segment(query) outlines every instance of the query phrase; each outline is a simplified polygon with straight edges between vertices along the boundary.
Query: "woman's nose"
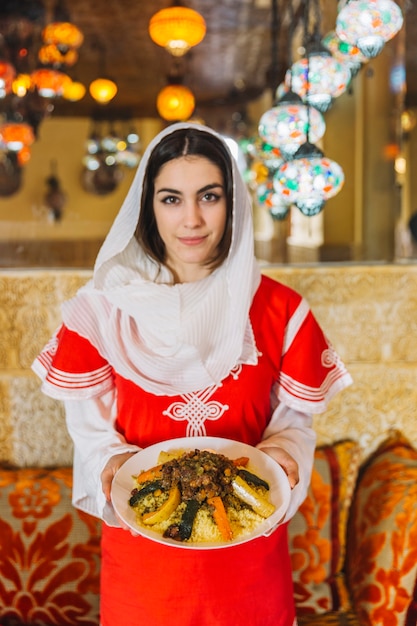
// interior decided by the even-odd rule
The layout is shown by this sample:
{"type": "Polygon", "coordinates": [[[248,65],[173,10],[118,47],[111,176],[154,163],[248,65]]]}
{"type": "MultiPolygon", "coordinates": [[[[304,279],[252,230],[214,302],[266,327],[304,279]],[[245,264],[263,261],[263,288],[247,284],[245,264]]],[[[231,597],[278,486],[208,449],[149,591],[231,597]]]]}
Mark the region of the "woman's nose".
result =
{"type": "Polygon", "coordinates": [[[186,203],[185,210],[185,225],[191,228],[197,227],[203,223],[202,213],[197,201],[191,200],[186,203]]]}

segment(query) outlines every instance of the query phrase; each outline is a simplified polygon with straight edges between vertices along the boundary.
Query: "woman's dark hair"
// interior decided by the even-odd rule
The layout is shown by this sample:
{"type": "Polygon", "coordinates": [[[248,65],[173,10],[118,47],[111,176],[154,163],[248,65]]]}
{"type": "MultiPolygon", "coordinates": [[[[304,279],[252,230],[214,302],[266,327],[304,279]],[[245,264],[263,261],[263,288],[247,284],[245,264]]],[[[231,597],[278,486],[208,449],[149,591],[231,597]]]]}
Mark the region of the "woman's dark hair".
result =
{"type": "Polygon", "coordinates": [[[231,156],[222,141],[214,135],[196,128],[186,128],[177,130],[164,137],[151,153],[144,176],[140,214],[135,233],[135,237],[147,254],[159,264],[163,264],[166,259],[165,245],[160,236],[158,231],[153,208],[154,182],[162,166],[171,160],[185,156],[202,156],[210,161],[219,168],[222,174],[225,191],[227,212],[225,230],[218,247],[218,252],[216,256],[208,261],[208,266],[212,269],[219,267],[228,255],[232,234],[233,188],[233,180],[231,156]]]}

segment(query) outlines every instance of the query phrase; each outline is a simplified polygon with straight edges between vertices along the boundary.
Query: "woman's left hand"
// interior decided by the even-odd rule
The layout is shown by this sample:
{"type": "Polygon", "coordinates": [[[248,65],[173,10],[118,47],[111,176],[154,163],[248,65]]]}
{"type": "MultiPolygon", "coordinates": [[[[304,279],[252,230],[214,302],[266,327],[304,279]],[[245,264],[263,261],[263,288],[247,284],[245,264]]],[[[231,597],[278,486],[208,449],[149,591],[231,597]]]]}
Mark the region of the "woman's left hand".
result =
{"type": "Polygon", "coordinates": [[[267,454],[277,462],[284,470],[287,475],[292,490],[299,481],[299,477],[298,464],[293,457],[282,448],[275,446],[263,446],[261,442],[257,447],[258,448],[267,454]]]}

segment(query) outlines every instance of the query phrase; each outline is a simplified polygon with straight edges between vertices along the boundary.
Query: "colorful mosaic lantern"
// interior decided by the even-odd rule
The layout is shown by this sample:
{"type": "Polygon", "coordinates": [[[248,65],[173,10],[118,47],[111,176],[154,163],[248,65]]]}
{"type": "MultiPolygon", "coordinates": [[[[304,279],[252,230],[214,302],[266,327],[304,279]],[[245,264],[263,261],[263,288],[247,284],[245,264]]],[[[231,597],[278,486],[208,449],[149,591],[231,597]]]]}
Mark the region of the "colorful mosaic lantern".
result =
{"type": "Polygon", "coordinates": [[[264,141],[273,146],[277,147],[285,158],[291,158],[303,143],[307,142],[308,136],[314,144],[324,135],[326,127],[324,119],[322,115],[318,109],[305,105],[302,101],[296,94],[288,95],[294,92],[289,92],[273,108],[265,112],[260,119],[258,130],[260,136],[264,141]]]}
{"type": "Polygon", "coordinates": [[[323,208],[326,200],[336,195],[341,189],[344,183],[344,174],[342,168],[334,161],[325,157],[322,152],[313,144],[306,142],[294,156],[294,159],[283,164],[275,174],[273,179],[275,190],[283,197],[285,202],[289,204],[295,204],[304,215],[311,216],[318,214],[323,208]]]}
{"type": "Polygon", "coordinates": [[[347,65],[344,65],[338,61],[327,50],[327,54],[313,54],[302,58],[294,63],[290,69],[286,71],[285,81],[286,85],[302,98],[302,99],[323,112],[327,111],[331,106],[333,99],[344,93],[351,79],[351,73],[347,65]]]}
{"type": "Polygon", "coordinates": [[[366,57],[372,58],[378,55],[386,43],[396,35],[403,25],[403,16],[400,7],[392,0],[350,0],[340,11],[336,20],[336,32],[340,39],[358,47],[366,57]]]}
{"type": "Polygon", "coordinates": [[[273,218],[277,220],[284,220],[289,213],[291,205],[285,202],[282,195],[277,192],[274,187],[273,177],[273,173],[270,173],[270,175],[266,181],[258,186],[256,190],[256,194],[258,203],[261,207],[267,209],[273,218]]]}
{"type": "Polygon", "coordinates": [[[353,76],[360,70],[361,66],[369,61],[369,58],[364,55],[357,46],[340,39],[335,30],[331,30],[322,38],[322,44],[327,48],[328,48],[334,58],[343,64],[347,64],[353,76]]]}

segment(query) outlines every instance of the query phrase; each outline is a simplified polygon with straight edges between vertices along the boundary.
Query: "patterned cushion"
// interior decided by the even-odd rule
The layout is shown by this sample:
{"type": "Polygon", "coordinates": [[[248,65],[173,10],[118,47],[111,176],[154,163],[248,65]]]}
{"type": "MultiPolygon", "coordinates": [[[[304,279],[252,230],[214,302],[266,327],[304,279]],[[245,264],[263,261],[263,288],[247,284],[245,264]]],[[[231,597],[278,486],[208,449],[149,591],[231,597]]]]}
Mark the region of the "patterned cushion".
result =
{"type": "Polygon", "coordinates": [[[0,625],[5,626],[25,625],[60,626],[97,626],[99,622],[98,615],[99,586],[100,521],[73,509],[71,502],[72,470],[68,468],[42,470],[38,469],[0,469],[0,625]]]}
{"type": "Polygon", "coordinates": [[[349,609],[349,598],[342,569],[344,564],[348,513],[359,466],[359,446],[351,441],[341,441],[334,444],[317,448],[310,487],[306,499],[289,525],[289,535],[292,564],[294,575],[294,590],[298,616],[317,614],[333,611],[349,609]]]}
{"type": "Polygon", "coordinates": [[[365,626],[376,624],[387,624],[391,626],[415,626],[417,622],[417,452],[403,435],[397,432],[392,434],[372,455],[360,473],[352,507],[348,531],[349,551],[347,555],[347,576],[351,590],[353,603],[361,622],[365,626]]]}
{"type": "Polygon", "coordinates": [[[317,615],[298,616],[297,620],[298,622],[298,626],[362,626],[353,612],[337,611],[333,612],[317,615]]]}

